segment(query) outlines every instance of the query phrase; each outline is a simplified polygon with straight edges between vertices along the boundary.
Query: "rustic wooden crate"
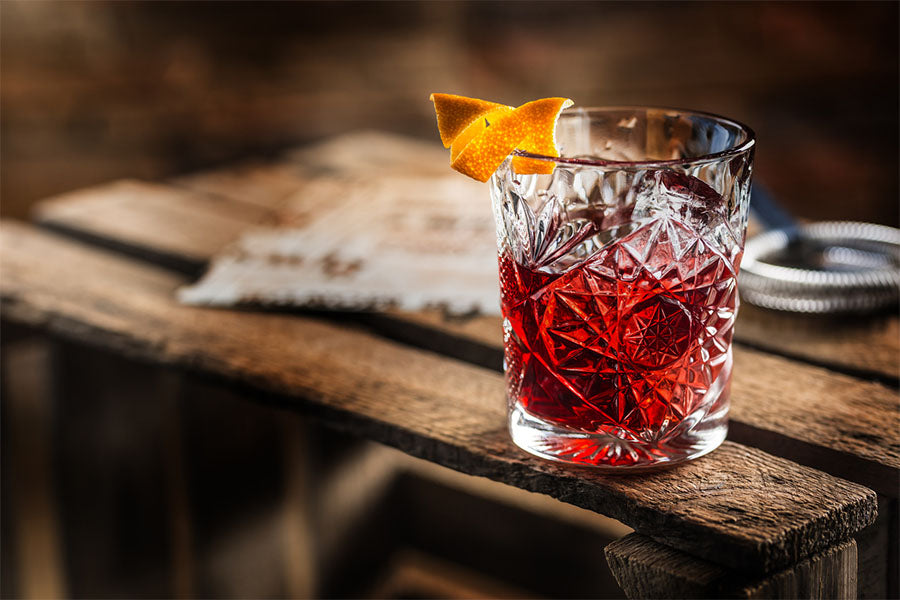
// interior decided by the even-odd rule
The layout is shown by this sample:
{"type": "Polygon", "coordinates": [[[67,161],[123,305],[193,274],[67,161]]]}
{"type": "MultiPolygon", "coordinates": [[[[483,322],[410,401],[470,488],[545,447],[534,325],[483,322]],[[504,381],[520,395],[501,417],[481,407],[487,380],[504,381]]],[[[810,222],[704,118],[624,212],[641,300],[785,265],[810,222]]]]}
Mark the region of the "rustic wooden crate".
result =
{"type": "Polygon", "coordinates": [[[498,318],[492,317],[451,318],[438,311],[359,315],[311,313],[265,313],[185,307],[174,302],[174,291],[195,276],[214,253],[252,224],[275,222],[286,198],[305,184],[308,169],[289,160],[194,175],[169,184],[128,182],[86,190],[42,204],[37,214],[40,224],[71,239],[15,223],[3,224],[3,317],[132,359],[225,384],[242,397],[298,411],[333,426],[457,470],[539,492],[617,518],[639,532],[608,549],[611,565],[626,591],[641,596],[664,590],[681,593],[852,597],[857,593],[856,564],[867,566],[858,576],[858,592],[863,598],[896,594],[896,515],[898,483],[897,315],[883,315],[870,321],[806,322],[743,307],[736,331],[731,440],[710,456],[670,471],[619,477],[601,476],[589,470],[567,468],[526,456],[511,445],[505,432],[498,318]]]}

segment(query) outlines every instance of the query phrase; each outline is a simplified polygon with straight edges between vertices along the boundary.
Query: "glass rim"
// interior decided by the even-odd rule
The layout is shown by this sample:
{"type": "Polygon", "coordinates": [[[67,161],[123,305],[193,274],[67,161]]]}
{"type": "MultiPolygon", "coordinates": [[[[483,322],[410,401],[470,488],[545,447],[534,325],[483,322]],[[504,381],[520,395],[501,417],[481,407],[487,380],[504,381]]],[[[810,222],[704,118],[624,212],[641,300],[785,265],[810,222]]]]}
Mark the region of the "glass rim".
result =
{"type": "Polygon", "coordinates": [[[660,168],[716,162],[745,153],[752,149],[756,143],[756,133],[748,126],[736,120],[708,112],[656,106],[623,105],[623,106],[575,107],[563,110],[560,114],[560,120],[577,114],[602,113],[617,111],[647,111],[651,110],[676,112],[681,115],[705,117],[734,127],[743,134],[744,139],[733,147],[719,152],[706,154],[695,157],[663,160],[655,159],[627,161],[608,159],[587,159],[561,156],[555,157],[531,153],[516,149],[512,155],[555,163],[561,166],[634,168],[660,168]]]}

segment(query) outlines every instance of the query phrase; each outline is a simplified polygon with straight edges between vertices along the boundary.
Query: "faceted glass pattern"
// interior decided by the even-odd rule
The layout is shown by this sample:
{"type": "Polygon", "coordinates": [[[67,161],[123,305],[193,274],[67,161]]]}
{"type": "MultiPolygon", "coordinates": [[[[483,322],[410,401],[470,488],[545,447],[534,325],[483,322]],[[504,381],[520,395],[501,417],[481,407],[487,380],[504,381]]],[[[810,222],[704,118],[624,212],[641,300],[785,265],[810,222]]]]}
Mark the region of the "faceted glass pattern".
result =
{"type": "Polygon", "coordinates": [[[634,469],[689,459],[714,449],[726,436],[732,333],[738,303],[736,282],[746,225],[753,141],[750,131],[732,122],[706,116],[644,109],[606,110],[563,112],[556,135],[564,155],[552,175],[519,175],[508,160],[492,178],[491,190],[497,224],[507,386],[512,437],[524,449],[545,457],[604,467],[634,469]],[[643,159],[637,141],[644,140],[643,159]]]}

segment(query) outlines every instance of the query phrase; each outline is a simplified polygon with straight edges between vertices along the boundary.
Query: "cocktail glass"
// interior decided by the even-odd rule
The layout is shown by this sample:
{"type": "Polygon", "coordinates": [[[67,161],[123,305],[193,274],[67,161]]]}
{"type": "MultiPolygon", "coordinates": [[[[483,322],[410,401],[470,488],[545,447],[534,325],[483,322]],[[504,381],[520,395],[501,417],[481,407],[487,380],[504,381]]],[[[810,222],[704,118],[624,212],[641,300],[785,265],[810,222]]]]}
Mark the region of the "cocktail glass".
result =
{"type": "Polygon", "coordinates": [[[708,114],[657,108],[568,109],[561,114],[556,131],[559,159],[515,152],[493,175],[490,185],[497,228],[504,331],[504,363],[512,440],[526,451],[550,459],[616,470],[633,470],[686,461],[714,450],[726,436],[732,361],[731,342],[738,301],[736,285],[748,214],[754,133],[735,121],[708,114]],[[552,175],[522,175],[515,168],[526,159],[554,162],[552,175]]]}

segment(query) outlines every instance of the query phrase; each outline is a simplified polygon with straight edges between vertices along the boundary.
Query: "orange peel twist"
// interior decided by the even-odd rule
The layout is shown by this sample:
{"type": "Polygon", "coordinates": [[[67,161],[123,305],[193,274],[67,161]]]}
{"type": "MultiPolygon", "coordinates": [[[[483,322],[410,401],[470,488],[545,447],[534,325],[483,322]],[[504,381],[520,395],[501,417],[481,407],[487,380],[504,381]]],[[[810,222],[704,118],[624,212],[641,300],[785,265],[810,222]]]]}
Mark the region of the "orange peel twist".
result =
{"type": "MultiPolygon", "coordinates": [[[[429,97],[434,104],[439,132],[444,146],[451,149],[451,168],[482,182],[486,182],[507,157],[516,149],[543,156],[558,157],[559,153],[555,141],[555,128],[560,112],[574,103],[568,98],[546,98],[526,103],[516,108],[492,102],[450,94],[434,93],[429,97]]],[[[550,174],[555,166],[553,162],[516,156],[513,160],[513,169],[520,174],[550,174]]]]}

